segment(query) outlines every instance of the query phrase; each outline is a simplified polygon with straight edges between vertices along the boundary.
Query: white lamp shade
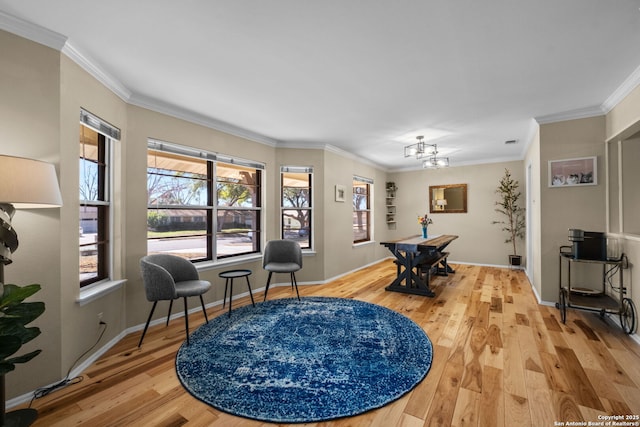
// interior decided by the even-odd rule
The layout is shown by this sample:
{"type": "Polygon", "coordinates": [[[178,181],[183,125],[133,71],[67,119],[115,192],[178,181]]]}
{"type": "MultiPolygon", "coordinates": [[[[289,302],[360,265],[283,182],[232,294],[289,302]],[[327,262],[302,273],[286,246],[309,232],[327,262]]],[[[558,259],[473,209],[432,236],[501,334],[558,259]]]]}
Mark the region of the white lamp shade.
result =
{"type": "Polygon", "coordinates": [[[4,155],[0,155],[0,203],[6,203],[11,204],[17,209],[48,208],[63,206],[55,169],[52,164],[36,160],[4,155]]]}

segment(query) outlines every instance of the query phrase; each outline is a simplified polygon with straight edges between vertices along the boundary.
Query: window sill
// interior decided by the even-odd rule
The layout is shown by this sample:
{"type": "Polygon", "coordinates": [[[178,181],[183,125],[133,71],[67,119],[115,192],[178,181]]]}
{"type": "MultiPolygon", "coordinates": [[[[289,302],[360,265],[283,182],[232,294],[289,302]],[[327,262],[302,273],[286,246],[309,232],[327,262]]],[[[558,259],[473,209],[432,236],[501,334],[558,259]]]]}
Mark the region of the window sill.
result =
{"type": "Polygon", "coordinates": [[[262,259],[262,254],[254,254],[241,257],[235,257],[214,261],[209,261],[194,263],[198,271],[204,271],[224,267],[232,266],[246,263],[251,262],[262,259]]]}
{"type": "Polygon", "coordinates": [[[121,280],[106,280],[93,284],[81,289],[78,297],[75,302],[82,306],[83,306],[121,288],[127,280],[123,279],[121,280]]]}

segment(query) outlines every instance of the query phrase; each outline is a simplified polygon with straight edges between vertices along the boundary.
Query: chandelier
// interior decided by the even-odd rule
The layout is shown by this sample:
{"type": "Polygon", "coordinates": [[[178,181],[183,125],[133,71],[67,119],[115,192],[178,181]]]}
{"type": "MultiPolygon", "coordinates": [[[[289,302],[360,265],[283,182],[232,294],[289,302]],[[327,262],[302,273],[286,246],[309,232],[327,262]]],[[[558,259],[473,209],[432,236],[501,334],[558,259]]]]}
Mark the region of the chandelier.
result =
{"type": "Polygon", "coordinates": [[[416,137],[418,142],[404,147],[404,157],[414,157],[419,160],[422,160],[422,168],[432,168],[449,167],[449,157],[437,157],[438,152],[436,144],[428,144],[424,142],[424,136],[421,135],[416,137]]]}

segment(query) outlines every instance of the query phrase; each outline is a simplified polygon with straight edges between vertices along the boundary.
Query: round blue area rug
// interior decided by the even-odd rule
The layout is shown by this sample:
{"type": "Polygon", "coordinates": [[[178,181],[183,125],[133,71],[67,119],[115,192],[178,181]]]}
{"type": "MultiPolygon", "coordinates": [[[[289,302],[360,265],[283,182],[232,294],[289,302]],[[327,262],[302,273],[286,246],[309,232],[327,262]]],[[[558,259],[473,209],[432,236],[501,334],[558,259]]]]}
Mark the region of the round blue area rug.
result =
{"type": "Polygon", "coordinates": [[[176,355],[176,370],[181,383],[192,395],[218,409],[239,416],[276,423],[293,423],[314,422],[359,414],[396,400],[417,385],[428,373],[432,360],[432,344],[422,329],[410,319],[387,308],[356,300],[319,297],[308,297],[300,299],[279,299],[242,307],[233,311],[231,317],[223,314],[198,328],[190,337],[190,345],[183,344],[176,355]]]}

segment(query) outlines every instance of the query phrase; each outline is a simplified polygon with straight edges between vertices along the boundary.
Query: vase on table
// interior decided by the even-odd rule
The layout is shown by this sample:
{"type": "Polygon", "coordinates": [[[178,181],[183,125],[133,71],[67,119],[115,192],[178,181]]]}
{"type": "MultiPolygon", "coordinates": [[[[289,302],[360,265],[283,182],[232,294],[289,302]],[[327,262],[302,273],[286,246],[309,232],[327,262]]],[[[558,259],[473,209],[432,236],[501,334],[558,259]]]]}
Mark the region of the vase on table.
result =
{"type": "Polygon", "coordinates": [[[422,229],[422,236],[423,238],[427,238],[428,236],[427,230],[427,226],[423,226],[422,229]]]}

